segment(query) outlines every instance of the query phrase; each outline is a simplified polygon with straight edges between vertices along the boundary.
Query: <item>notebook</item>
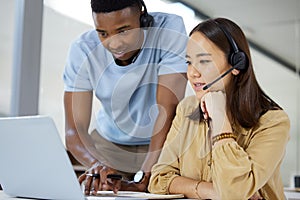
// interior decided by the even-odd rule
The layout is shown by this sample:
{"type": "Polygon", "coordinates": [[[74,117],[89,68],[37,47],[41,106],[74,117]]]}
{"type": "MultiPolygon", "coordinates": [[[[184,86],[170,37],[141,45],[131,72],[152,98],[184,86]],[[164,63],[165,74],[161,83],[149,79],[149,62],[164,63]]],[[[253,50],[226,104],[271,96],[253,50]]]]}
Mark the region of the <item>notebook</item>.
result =
{"type": "Polygon", "coordinates": [[[45,116],[31,116],[29,117],[0,118],[0,183],[5,193],[10,196],[17,197],[25,197],[41,199],[48,199],[81,200],[85,199],[74,171],[64,146],[59,135],[53,120],[49,117],[45,116]]]}

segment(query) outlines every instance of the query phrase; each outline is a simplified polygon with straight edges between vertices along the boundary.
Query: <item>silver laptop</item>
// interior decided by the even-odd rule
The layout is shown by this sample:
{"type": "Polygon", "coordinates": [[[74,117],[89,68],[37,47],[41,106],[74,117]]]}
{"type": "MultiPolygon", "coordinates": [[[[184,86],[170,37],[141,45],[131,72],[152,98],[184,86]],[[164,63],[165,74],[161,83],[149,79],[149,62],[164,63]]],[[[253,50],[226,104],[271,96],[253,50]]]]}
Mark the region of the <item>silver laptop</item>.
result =
{"type": "Polygon", "coordinates": [[[53,121],[50,117],[44,116],[31,116],[28,117],[0,118],[0,183],[5,193],[10,196],[19,197],[25,197],[41,199],[61,199],[80,200],[85,199],[66,151],[53,121]]]}

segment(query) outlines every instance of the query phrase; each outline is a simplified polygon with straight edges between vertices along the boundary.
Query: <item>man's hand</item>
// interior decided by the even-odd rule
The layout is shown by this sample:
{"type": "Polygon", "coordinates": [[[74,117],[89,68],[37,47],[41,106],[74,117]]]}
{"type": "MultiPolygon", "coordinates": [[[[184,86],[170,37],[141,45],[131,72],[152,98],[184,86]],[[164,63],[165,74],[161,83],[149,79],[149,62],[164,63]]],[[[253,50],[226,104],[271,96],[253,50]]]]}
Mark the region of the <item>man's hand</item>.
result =
{"type": "Polygon", "coordinates": [[[121,185],[121,180],[115,181],[114,179],[114,181],[107,179],[107,175],[110,174],[116,174],[116,170],[113,169],[102,164],[98,162],[97,162],[88,170],[78,178],[80,184],[84,183],[84,194],[87,195],[97,195],[98,190],[112,190],[117,192],[120,189],[121,185]]]}

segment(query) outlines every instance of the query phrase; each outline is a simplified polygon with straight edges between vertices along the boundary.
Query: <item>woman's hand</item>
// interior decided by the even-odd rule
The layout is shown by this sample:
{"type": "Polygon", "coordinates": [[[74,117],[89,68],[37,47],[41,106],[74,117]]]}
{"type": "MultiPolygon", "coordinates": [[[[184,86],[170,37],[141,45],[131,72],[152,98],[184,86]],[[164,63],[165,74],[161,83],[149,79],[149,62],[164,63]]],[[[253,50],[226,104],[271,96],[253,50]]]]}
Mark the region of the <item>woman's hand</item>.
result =
{"type": "Polygon", "coordinates": [[[204,95],[201,100],[200,105],[201,103],[201,110],[203,111],[205,119],[210,120],[210,125],[212,136],[212,137],[221,133],[228,132],[232,132],[232,130],[226,111],[226,97],[225,93],[221,91],[216,91],[218,92],[210,92],[204,95]]]}
{"type": "Polygon", "coordinates": [[[113,174],[117,173],[117,171],[109,167],[105,166],[98,162],[97,162],[88,170],[78,178],[80,184],[84,183],[84,194],[87,195],[97,195],[98,190],[111,190],[115,192],[115,193],[120,189],[121,185],[121,180],[113,180],[107,179],[107,175],[109,174],[113,174]]]}

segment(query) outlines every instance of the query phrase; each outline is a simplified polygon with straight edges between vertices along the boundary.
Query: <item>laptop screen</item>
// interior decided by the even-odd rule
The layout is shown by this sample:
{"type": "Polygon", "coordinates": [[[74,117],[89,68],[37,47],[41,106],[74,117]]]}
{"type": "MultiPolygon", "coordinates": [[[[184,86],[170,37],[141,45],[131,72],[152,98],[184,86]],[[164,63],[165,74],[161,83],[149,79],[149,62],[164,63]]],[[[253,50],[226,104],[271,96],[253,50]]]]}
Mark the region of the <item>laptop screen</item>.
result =
{"type": "Polygon", "coordinates": [[[71,163],[53,120],[49,117],[45,116],[32,116],[28,117],[0,118],[0,158],[1,162],[0,169],[0,183],[5,193],[12,196],[38,198],[41,199],[84,199],[84,197],[71,163]]]}

